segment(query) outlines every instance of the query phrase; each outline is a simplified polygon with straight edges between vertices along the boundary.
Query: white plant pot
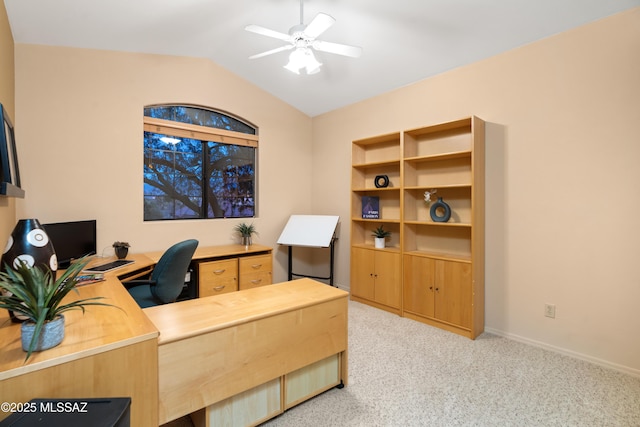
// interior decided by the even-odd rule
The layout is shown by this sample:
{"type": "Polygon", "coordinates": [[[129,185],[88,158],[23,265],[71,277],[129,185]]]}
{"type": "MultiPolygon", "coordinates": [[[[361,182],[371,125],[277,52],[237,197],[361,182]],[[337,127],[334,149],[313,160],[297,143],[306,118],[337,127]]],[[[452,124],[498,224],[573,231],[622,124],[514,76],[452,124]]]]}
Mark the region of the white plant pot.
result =
{"type": "Polygon", "coordinates": [[[380,248],[378,249],[385,248],[386,238],[382,238],[376,237],[375,240],[375,248],[380,248]]]}

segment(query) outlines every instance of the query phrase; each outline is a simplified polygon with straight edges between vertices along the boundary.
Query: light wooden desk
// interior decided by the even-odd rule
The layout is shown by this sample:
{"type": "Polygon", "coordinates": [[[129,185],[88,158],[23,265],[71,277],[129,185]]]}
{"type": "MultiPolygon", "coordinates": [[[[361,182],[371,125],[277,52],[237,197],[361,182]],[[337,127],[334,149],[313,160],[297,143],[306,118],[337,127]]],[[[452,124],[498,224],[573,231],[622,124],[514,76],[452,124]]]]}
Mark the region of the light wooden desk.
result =
{"type": "MultiPolygon", "coordinates": [[[[20,336],[20,325],[11,323],[5,309],[0,312],[0,343],[0,396],[4,402],[26,402],[34,398],[132,397],[131,425],[145,427],[158,425],[198,410],[202,420],[225,414],[239,402],[260,401],[266,393],[273,404],[262,418],[267,419],[324,390],[347,381],[347,292],[309,279],[304,279],[141,310],[117,277],[134,275],[156,265],[158,253],[129,255],[137,262],[106,274],[105,281],[83,286],[67,298],[106,297],[105,301],[122,308],[88,307],[86,313],[72,311],[65,314],[66,324],[65,338],[60,345],[43,352],[36,352],[25,365],[20,336]]],[[[234,250],[247,254],[243,246],[233,244],[233,248],[201,248],[197,260],[221,256],[220,250],[234,250]]],[[[231,411],[235,419],[255,415],[252,411],[231,411]]],[[[272,249],[254,245],[254,252],[272,249]]],[[[109,260],[103,258],[93,261],[100,264],[109,260]]],[[[0,420],[7,417],[10,413],[0,413],[0,420]]]]}
{"type": "MultiPolygon", "coordinates": [[[[218,258],[239,256],[260,253],[271,253],[272,249],[271,247],[255,244],[250,245],[248,248],[243,245],[235,244],[231,244],[227,245],[222,245],[197,247],[192,259],[195,261],[218,258]]],[[[148,252],[143,254],[154,262],[154,263],[158,261],[164,252],[165,251],[157,251],[153,252],[148,252]]]]}
{"type": "MultiPolygon", "coordinates": [[[[105,281],[80,287],[78,295],[73,292],[67,297],[72,299],[99,296],[106,297],[105,302],[118,306],[121,310],[111,307],[88,307],[85,314],[76,310],[65,313],[65,338],[59,346],[42,352],[34,352],[26,365],[24,361],[26,353],[22,351],[19,324],[12,324],[5,309],[0,311],[0,340],[2,347],[0,354],[0,396],[4,402],[23,403],[38,397],[58,398],[132,397],[131,426],[157,426],[158,374],[157,330],[124,288],[114,273],[107,273],[105,281]]],[[[0,420],[11,414],[0,412],[0,420]]]]}
{"type": "Polygon", "coordinates": [[[307,278],[243,291],[148,308],[143,310],[159,331],[159,421],[164,423],[205,408],[199,417],[211,421],[202,425],[246,425],[261,422],[276,415],[300,402],[341,383],[347,383],[347,292],[307,278]],[[248,413],[251,407],[257,414],[248,413]],[[235,406],[243,409],[234,412],[235,406]]]}

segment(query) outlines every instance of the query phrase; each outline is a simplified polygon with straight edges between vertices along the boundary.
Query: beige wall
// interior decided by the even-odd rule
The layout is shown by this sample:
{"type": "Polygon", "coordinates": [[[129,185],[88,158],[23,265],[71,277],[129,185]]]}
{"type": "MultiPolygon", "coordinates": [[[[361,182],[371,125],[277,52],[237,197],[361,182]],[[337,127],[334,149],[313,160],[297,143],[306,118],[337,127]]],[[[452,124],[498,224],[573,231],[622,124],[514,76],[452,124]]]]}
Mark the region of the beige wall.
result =
{"type": "Polygon", "coordinates": [[[313,182],[313,211],[339,214],[344,224],[338,246],[338,282],[349,282],[349,219],[350,140],[476,115],[489,122],[487,128],[486,255],[486,326],[488,330],[640,374],[640,342],[637,338],[640,325],[640,274],[638,270],[640,224],[635,217],[640,210],[640,138],[640,8],[582,27],[318,117],[313,122],[314,175],[313,182]],[[542,314],[545,302],[557,305],[557,318],[549,319],[542,314]],[[327,175],[327,163],[333,172],[327,175]]]}
{"type": "MultiPolygon", "coordinates": [[[[14,43],[5,8],[3,2],[0,11],[0,101],[7,110],[11,118],[15,120],[14,107],[14,43]]],[[[15,199],[6,197],[0,196],[0,248],[4,249],[7,240],[16,222],[16,216],[15,199]]]]}
{"type": "MultiPolygon", "coordinates": [[[[21,165],[26,198],[16,207],[20,216],[38,218],[42,223],[95,218],[98,222],[98,252],[112,253],[111,243],[116,240],[129,241],[134,252],[161,250],[179,240],[193,237],[199,239],[201,245],[226,244],[235,241],[232,230],[238,220],[217,220],[158,222],[143,222],[142,185],[142,118],[144,105],[167,102],[189,103],[209,106],[236,114],[259,127],[259,217],[254,221],[260,234],[254,241],[273,246],[291,213],[310,214],[311,119],[270,95],[207,60],[199,59],[16,44],[16,108],[19,121],[21,165]]],[[[276,246],[275,280],[286,281],[286,253],[276,246]]]]}
{"type": "MultiPolygon", "coordinates": [[[[256,221],[260,243],[273,246],[290,213],[338,214],[343,222],[336,252],[337,284],[349,287],[349,193],[351,140],[474,115],[487,120],[486,329],[640,375],[640,342],[636,339],[640,321],[640,276],[635,269],[640,225],[633,215],[640,210],[637,122],[640,115],[640,9],[633,10],[312,119],[206,60],[25,45],[16,45],[16,107],[23,180],[28,196],[16,206],[19,216],[36,216],[43,222],[89,218],[99,219],[99,247],[108,247],[113,240],[130,240],[136,252],[161,248],[176,240],[196,235],[204,245],[229,242],[234,220],[184,221],[146,224],[142,221],[141,118],[143,105],[161,102],[185,102],[213,106],[239,115],[260,126],[260,216],[256,221]],[[544,303],[557,304],[556,320],[543,317],[544,303]]],[[[286,254],[277,248],[275,280],[285,280],[286,254]]],[[[326,266],[319,260],[318,273],[326,266]]]]}

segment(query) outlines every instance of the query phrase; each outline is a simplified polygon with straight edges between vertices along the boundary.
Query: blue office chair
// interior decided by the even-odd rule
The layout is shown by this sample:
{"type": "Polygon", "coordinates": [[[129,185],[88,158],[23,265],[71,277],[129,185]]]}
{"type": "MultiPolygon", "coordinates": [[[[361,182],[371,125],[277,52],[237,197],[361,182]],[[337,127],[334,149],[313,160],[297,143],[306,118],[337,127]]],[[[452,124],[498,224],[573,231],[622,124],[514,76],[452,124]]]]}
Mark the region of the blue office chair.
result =
{"type": "Polygon", "coordinates": [[[129,281],[123,283],[129,292],[142,309],[143,308],[175,302],[184,287],[186,273],[194,253],[198,245],[198,240],[192,239],[177,243],[166,250],[154,268],[149,279],[138,279],[129,281]]]}

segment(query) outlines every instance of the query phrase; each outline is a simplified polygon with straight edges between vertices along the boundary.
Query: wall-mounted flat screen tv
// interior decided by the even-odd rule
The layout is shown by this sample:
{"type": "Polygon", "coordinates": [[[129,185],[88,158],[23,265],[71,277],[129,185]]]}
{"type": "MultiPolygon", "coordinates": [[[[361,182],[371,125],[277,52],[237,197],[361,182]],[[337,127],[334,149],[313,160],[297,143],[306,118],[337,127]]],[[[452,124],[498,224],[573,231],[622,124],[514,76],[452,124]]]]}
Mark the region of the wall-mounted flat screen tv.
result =
{"type": "Polygon", "coordinates": [[[23,198],[25,193],[21,187],[17,153],[16,149],[14,128],[6,110],[2,104],[0,104],[0,195],[23,198]]]}
{"type": "Polygon", "coordinates": [[[62,269],[68,268],[71,262],[81,258],[86,255],[91,255],[96,254],[96,220],[85,220],[81,221],[76,221],[42,224],[53,245],[58,262],[58,267],[62,269]]]}

